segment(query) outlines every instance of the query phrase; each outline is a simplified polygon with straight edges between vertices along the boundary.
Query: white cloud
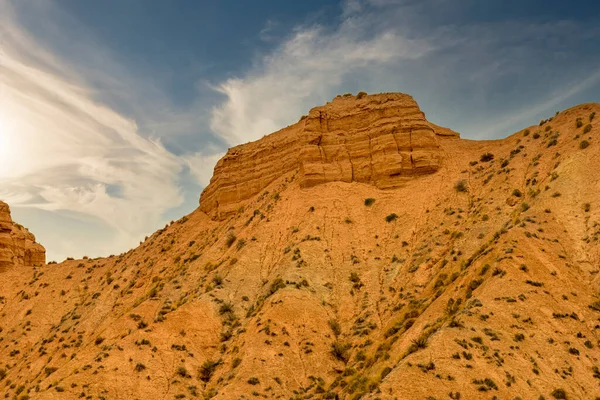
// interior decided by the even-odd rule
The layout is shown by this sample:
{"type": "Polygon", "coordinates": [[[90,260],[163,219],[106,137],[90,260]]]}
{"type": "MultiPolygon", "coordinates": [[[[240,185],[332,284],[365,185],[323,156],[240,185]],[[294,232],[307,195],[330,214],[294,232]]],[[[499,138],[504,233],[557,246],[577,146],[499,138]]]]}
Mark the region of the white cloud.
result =
{"type": "MultiPolygon", "coordinates": [[[[0,34],[3,38],[0,66],[1,109],[0,114],[0,145],[4,145],[0,153],[0,195],[14,207],[24,206],[53,211],[69,211],[97,219],[114,231],[118,242],[114,252],[125,250],[135,245],[144,236],[162,224],[162,214],[168,209],[179,205],[182,201],[178,180],[183,161],[165,149],[160,142],[141,136],[136,122],[94,98],[94,90],[84,82],[69,64],[49,53],[23,30],[8,3],[1,2],[0,34]]],[[[65,256],[66,248],[49,249],[50,255],[65,256]]],[[[42,237],[50,232],[35,232],[42,237]]],[[[86,248],[80,248],[79,252],[86,252],[86,248]]],[[[54,232],[60,234],[59,226],[54,232]]]]}
{"type": "Polygon", "coordinates": [[[589,45],[600,38],[600,32],[579,20],[501,19],[489,22],[465,21],[457,22],[445,16],[463,17],[456,3],[445,0],[343,0],[339,25],[331,27],[316,25],[296,27],[289,38],[262,58],[244,74],[214,86],[227,100],[212,109],[211,128],[231,146],[254,140],[294,122],[311,108],[352,89],[374,92],[401,91],[414,95],[433,122],[444,123],[470,137],[500,137],[510,133],[548,109],[566,104],[597,80],[582,81],[597,70],[598,54],[591,54],[583,61],[579,53],[584,42],[589,45]],[[573,58],[581,61],[574,65],[573,58]]]}
{"type": "MultiPolygon", "coordinates": [[[[185,167],[201,185],[206,185],[224,148],[210,144],[209,133],[196,137],[199,128],[206,124],[226,144],[235,145],[259,138],[292,123],[311,108],[347,91],[402,91],[414,95],[433,122],[447,125],[472,137],[498,137],[527,124],[540,113],[559,106],[600,82],[597,69],[599,55],[591,51],[581,58],[580,43],[597,44],[600,31],[577,21],[501,21],[480,23],[457,23],[444,15],[462,16],[460,8],[448,0],[342,0],[340,17],[330,26],[316,24],[285,28],[271,19],[257,36],[273,44],[287,28],[289,36],[237,76],[209,86],[224,96],[224,101],[206,106],[212,97],[191,99],[187,106],[175,106],[155,83],[160,80],[136,70],[128,71],[82,26],[62,15],[53,2],[0,2],[0,197],[15,205],[40,212],[46,222],[67,214],[72,228],[80,221],[88,234],[102,230],[102,240],[92,236],[83,244],[57,225],[29,226],[41,239],[56,235],[70,239],[53,240],[52,259],[67,255],[92,255],[123,251],[163,223],[163,214],[182,202],[181,171],[185,167]],[[48,26],[53,39],[32,35],[19,23],[21,15],[48,26]],[[54,52],[46,42],[63,44],[62,52],[54,52]],[[166,149],[177,149],[178,156],[166,149]]],[[[195,88],[201,90],[208,77],[198,77],[195,88]]]]}
{"type": "Polygon", "coordinates": [[[213,108],[211,128],[228,143],[233,145],[257,139],[295,121],[311,107],[322,103],[342,83],[344,78],[356,71],[368,72],[369,68],[403,60],[417,59],[432,49],[426,40],[410,39],[391,31],[378,32],[374,37],[370,37],[369,25],[358,19],[348,17],[335,32],[330,33],[320,26],[302,27],[295,30],[291,38],[266,57],[245,77],[229,79],[215,88],[228,98],[223,104],[213,108]]]}
{"type": "Polygon", "coordinates": [[[208,146],[203,152],[194,153],[181,156],[189,168],[192,175],[200,185],[204,186],[208,185],[213,174],[213,168],[217,163],[225,154],[222,150],[212,146],[208,146]]]}

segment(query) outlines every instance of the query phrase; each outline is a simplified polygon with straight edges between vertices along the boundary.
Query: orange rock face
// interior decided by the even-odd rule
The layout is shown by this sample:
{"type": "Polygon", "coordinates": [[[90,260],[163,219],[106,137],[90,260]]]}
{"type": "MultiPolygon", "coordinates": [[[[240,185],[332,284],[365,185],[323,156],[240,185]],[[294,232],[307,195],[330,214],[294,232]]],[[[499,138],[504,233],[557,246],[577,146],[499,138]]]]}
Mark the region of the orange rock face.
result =
{"type": "Polygon", "coordinates": [[[9,206],[5,203],[0,201],[0,268],[16,266],[28,266],[41,265],[45,264],[45,248],[36,241],[35,236],[22,226],[13,222],[11,216],[9,206]]]}
{"type": "Polygon", "coordinates": [[[254,196],[276,179],[289,172],[298,171],[301,187],[309,187],[333,181],[370,183],[380,189],[398,187],[412,177],[436,172],[440,168],[442,156],[438,140],[443,137],[458,138],[458,134],[448,129],[439,127],[427,121],[424,114],[411,96],[398,92],[358,97],[350,96],[339,96],[326,105],[314,108],[296,124],[254,142],[232,148],[218,163],[210,183],[201,195],[200,210],[219,216],[225,215],[237,209],[240,202],[254,196]]]}

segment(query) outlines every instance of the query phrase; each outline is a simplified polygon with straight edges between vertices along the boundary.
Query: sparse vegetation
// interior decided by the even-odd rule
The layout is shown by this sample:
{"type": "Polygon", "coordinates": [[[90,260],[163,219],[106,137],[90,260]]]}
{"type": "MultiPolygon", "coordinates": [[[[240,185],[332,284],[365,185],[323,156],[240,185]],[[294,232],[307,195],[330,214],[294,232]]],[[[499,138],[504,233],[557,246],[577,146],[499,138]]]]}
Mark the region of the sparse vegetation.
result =
{"type": "Polygon", "coordinates": [[[375,202],[376,200],[373,198],[366,198],[364,201],[364,205],[368,207],[372,206],[375,202]]]}
{"type": "Polygon", "coordinates": [[[456,182],[454,187],[457,192],[468,192],[468,185],[466,181],[461,179],[462,180],[460,180],[456,182]]]}
{"type": "Polygon", "coordinates": [[[480,162],[489,162],[493,160],[494,159],[494,155],[491,153],[483,153],[480,158],[480,162]]]}
{"type": "Polygon", "coordinates": [[[226,239],[226,245],[227,247],[231,247],[236,240],[237,239],[236,235],[232,232],[229,232],[226,239]]]}
{"type": "Polygon", "coordinates": [[[331,347],[331,353],[334,358],[345,363],[349,361],[350,357],[350,353],[349,351],[352,346],[348,343],[341,342],[336,340],[331,347]]]}

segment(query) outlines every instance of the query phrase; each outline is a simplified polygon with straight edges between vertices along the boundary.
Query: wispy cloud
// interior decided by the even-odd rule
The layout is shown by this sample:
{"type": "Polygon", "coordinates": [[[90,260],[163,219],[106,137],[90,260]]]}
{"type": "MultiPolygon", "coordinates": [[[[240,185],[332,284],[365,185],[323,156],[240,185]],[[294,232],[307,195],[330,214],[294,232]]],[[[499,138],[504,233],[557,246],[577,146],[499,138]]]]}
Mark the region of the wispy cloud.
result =
{"type": "Polygon", "coordinates": [[[434,121],[444,123],[472,138],[497,137],[506,135],[552,108],[566,104],[591,85],[599,82],[594,79],[583,81],[587,76],[595,74],[600,56],[597,52],[581,59],[582,46],[591,45],[600,38],[600,32],[580,21],[569,20],[519,19],[500,19],[483,22],[464,20],[461,11],[469,6],[457,7],[456,2],[441,0],[412,1],[406,0],[344,0],[338,24],[332,28],[321,25],[299,26],[276,48],[253,65],[245,75],[229,79],[217,85],[216,90],[225,95],[227,100],[212,109],[211,128],[229,144],[237,144],[258,138],[292,123],[310,108],[346,91],[403,91],[416,97],[422,107],[434,121]],[[572,61],[576,57],[579,61],[576,66],[572,61]]]}
{"type": "MultiPolygon", "coordinates": [[[[0,116],[1,142],[4,146],[0,172],[0,196],[14,206],[31,207],[58,212],[68,211],[83,218],[92,217],[112,229],[119,242],[114,250],[126,250],[162,223],[162,213],[183,201],[177,179],[182,167],[182,160],[165,149],[159,140],[142,136],[135,121],[96,99],[93,90],[68,63],[45,50],[17,24],[18,18],[8,2],[1,2],[0,35],[3,39],[0,57],[0,79],[2,111],[0,116]]],[[[64,249],[52,248],[51,255],[64,256],[64,249]]],[[[47,227],[38,235],[47,236],[53,227],[47,227]]],[[[60,235],[60,226],[53,230],[60,235]]]]}
{"type": "Polygon", "coordinates": [[[240,60],[240,73],[220,81],[201,75],[190,77],[187,102],[175,102],[156,76],[125,66],[114,53],[52,1],[41,2],[0,0],[0,196],[20,210],[30,210],[34,231],[49,248],[52,258],[123,251],[166,221],[164,215],[186,199],[194,207],[198,193],[190,195],[186,179],[207,185],[214,165],[228,146],[255,140],[292,123],[311,108],[345,92],[364,90],[369,92],[400,91],[412,94],[432,121],[451,127],[471,138],[500,137],[531,123],[549,112],[585,98],[582,94],[600,86],[600,54],[594,50],[600,37],[600,24],[588,21],[529,18],[484,20],[469,20],[466,9],[481,3],[476,1],[455,2],[447,0],[343,0],[336,20],[287,27],[266,16],[263,30],[255,33],[263,42],[254,60],[240,60]],[[77,239],[63,240],[77,234],[77,239]]]}
{"type": "Polygon", "coordinates": [[[243,78],[232,78],[218,85],[216,89],[227,97],[227,101],[213,109],[211,128],[230,144],[237,144],[251,140],[255,140],[292,122],[311,107],[329,98],[333,90],[339,88],[345,78],[355,72],[368,73],[370,68],[407,59],[416,59],[430,51],[431,47],[426,40],[410,39],[392,31],[377,32],[375,36],[371,37],[370,27],[358,19],[350,18],[345,20],[335,32],[328,32],[321,26],[298,27],[288,40],[263,59],[243,78]]]}

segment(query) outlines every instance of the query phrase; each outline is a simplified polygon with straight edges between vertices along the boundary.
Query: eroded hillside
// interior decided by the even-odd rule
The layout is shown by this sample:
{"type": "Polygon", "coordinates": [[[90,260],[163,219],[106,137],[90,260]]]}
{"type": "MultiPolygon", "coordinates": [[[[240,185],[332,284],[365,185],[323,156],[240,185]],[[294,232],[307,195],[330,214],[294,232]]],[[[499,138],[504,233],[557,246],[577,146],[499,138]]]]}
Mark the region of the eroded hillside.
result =
{"type": "Polygon", "coordinates": [[[198,210],[152,235],[137,248],[119,256],[102,259],[72,260],[42,267],[8,268],[0,274],[0,391],[8,398],[56,399],[241,398],[322,399],[593,399],[600,396],[600,309],[598,277],[600,270],[600,178],[596,170],[600,163],[599,104],[580,105],[499,141],[469,141],[427,122],[413,100],[403,95],[384,95],[339,99],[325,107],[332,122],[324,130],[319,107],[298,123],[262,140],[232,149],[219,164],[198,210]],[[435,166],[415,174],[416,151],[426,151],[435,166]],[[372,116],[348,117],[362,108],[379,110],[372,116]],[[408,132],[410,146],[395,145],[408,132]]]}

